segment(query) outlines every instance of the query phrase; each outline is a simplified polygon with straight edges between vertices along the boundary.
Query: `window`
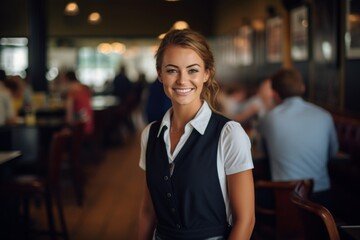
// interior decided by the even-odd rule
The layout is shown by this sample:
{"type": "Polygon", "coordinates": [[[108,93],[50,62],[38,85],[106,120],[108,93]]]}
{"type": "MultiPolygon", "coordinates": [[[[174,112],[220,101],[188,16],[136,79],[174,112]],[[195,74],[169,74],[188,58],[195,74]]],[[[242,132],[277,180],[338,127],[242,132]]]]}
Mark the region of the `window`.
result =
{"type": "Polygon", "coordinates": [[[6,71],[6,75],[19,75],[24,78],[26,74],[25,71],[28,66],[28,45],[27,47],[28,42],[27,38],[0,38],[0,68],[6,71]]]}

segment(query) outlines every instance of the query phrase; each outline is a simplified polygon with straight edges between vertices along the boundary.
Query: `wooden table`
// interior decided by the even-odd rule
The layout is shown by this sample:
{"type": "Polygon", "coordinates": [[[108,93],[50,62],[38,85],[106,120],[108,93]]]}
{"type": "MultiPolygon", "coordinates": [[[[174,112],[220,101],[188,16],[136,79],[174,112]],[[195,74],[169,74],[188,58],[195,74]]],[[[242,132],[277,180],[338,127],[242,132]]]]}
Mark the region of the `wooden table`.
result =
{"type": "Polygon", "coordinates": [[[18,160],[21,156],[22,155],[20,151],[0,151],[0,182],[1,182],[11,177],[13,173],[12,167],[18,160]]]}
{"type": "Polygon", "coordinates": [[[1,140],[0,145],[0,151],[20,151],[21,155],[16,163],[14,167],[18,169],[25,169],[25,171],[42,171],[47,168],[43,167],[47,162],[48,151],[53,133],[61,129],[64,125],[64,121],[61,119],[52,119],[40,118],[32,125],[20,124],[8,126],[2,126],[0,129],[0,136],[1,140]]]}
{"type": "Polygon", "coordinates": [[[19,151],[0,151],[0,164],[3,164],[7,162],[15,159],[21,156],[21,152],[19,151]]]}

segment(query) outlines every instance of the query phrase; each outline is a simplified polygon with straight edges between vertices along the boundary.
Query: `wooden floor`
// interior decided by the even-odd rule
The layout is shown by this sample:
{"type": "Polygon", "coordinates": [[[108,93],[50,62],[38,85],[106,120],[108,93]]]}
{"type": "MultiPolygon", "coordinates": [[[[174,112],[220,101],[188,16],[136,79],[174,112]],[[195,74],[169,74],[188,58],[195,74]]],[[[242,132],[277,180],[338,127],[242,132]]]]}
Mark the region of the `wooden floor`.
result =
{"type": "MultiPolygon", "coordinates": [[[[70,237],[71,240],[113,240],[111,239],[127,240],[136,239],[137,218],[143,186],[144,176],[142,171],[138,166],[140,148],[139,133],[129,137],[128,141],[124,144],[110,148],[105,150],[104,158],[98,163],[87,163],[85,166],[86,176],[85,197],[84,206],[81,207],[77,206],[74,193],[70,185],[64,184],[64,195],[65,215],[70,237]]],[[[39,207],[34,207],[31,213],[34,223],[34,227],[41,228],[46,228],[46,217],[43,205],[39,207]]],[[[45,237],[35,239],[49,239],[45,237]]]]}

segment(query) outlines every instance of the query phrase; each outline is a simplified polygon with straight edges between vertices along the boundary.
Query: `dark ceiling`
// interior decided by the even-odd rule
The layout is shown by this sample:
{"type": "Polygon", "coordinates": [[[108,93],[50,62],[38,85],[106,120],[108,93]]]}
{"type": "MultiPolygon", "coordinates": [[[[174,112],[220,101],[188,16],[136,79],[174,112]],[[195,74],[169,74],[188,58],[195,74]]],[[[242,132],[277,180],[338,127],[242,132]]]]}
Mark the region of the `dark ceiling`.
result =
{"type": "MultiPolygon", "coordinates": [[[[78,16],[65,16],[64,9],[69,0],[28,0],[24,5],[24,0],[2,0],[1,5],[6,7],[0,7],[0,36],[25,36],[29,34],[29,11],[31,4],[36,5],[35,8],[41,3],[46,5],[46,24],[49,37],[119,37],[153,37],[169,30],[174,22],[180,20],[188,21],[190,27],[209,36],[213,34],[214,9],[215,0],[183,0],[176,2],[167,2],[163,0],[76,0],[80,10],[78,16]],[[102,15],[102,20],[100,24],[96,25],[92,25],[87,22],[88,15],[95,10],[102,15]]],[[[32,11],[34,15],[36,12],[32,11]]]]}

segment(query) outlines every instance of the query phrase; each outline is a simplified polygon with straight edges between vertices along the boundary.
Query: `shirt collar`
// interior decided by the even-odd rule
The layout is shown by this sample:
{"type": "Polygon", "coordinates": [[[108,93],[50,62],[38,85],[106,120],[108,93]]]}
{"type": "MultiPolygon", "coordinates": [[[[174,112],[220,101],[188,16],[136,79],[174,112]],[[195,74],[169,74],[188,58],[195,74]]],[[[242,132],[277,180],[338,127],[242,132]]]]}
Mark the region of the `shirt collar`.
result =
{"type": "Polygon", "coordinates": [[[303,101],[302,97],[298,96],[295,96],[287,98],[282,102],[288,104],[300,102],[304,102],[303,101]]]}
{"type": "MultiPolygon", "coordinates": [[[[199,132],[202,136],[203,135],[208,124],[211,116],[212,112],[206,101],[203,101],[203,103],[196,115],[187,125],[189,125],[199,132]]],[[[162,120],[158,133],[157,137],[159,137],[163,127],[165,127],[170,130],[170,127],[171,115],[173,110],[171,107],[165,114],[162,120]]]]}

